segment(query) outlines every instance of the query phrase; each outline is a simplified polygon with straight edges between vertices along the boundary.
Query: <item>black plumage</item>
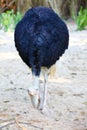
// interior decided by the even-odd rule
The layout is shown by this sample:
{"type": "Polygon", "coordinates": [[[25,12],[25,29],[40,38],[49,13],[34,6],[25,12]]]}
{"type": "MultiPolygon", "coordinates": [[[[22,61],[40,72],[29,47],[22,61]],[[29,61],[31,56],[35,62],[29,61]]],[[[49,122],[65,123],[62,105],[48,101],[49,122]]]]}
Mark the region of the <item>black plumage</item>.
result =
{"type": "Polygon", "coordinates": [[[25,63],[31,68],[32,68],[32,72],[37,76],[39,76],[40,75],[41,67],[45,67],[50,68],[62,55],[68,47],[69,37],[68,29],[67,28],[65,24],[57,14],[52,10],[48,8],[44,7],[34,7],[36,8],[32,8],[26,12],[26,13],[22,19],[17,25],[15,29],[15,45],[19,53],[19,54],[25,63]]]}

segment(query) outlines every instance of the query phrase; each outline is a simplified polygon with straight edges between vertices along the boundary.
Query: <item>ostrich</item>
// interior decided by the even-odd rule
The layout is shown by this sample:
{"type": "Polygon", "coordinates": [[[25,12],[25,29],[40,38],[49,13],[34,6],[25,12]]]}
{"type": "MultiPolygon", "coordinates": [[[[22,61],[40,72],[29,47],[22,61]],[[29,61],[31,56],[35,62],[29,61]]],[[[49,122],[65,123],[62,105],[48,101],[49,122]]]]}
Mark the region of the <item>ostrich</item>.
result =
{"type": "Polygon", "coordinates": [[[35,7],[30,9],[27,11],[22,19],[16,26],[14,35],[15,45],[19,54],[22,59],[27,65],[31,69],[33,77],[33,81],[28,90],[33,106],[38,109],[42,111],[43,111],[48,108],[47,105],[46,100],[47,96],[47,81],[49,73],[49,70],[56,62],[62,55],[68,47],[69,39],[69,34],[66,25],[61,19],[52,9],[46,7],[38,6],[40,7],[35,7]],[[40,77],[42,71],[44,78],[44,87],[43,92],[41,92],[40,87],[40,77]]]}

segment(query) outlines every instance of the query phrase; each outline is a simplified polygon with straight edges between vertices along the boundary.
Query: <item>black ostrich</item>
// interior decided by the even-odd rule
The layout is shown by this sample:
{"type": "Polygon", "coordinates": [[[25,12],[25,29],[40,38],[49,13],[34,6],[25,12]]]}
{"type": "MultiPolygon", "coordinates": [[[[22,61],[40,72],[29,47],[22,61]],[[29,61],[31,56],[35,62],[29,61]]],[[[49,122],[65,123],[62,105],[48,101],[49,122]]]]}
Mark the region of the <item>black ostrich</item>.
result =
{"type": "Polygon", "coordinates": [[[15,40],[15,45],[18,51],[20,56],[25,63],[31,68],[33,77],[33,82],[31,86],[30,88],[29,86],[29,94],[31,98],[31,100],[34,106],[35,107],[42,111],[43,111],[47,108],[46,99],[46,84],[49,71],[49,68],[56,63],[57,59],[58,61],[59,59],[68,47],[69,37],[68,29],[67,28],[65,24],[57,14],[52,10],[46,7],[43,7],[39,6],[41,7],[30,8],[32,9],[28,10],[22,19],[17,25],[15,29],[15,36],[14,34],[15,40]],[[43,72],[44,76],[44,89],[43,94],[41,91],[39,85],[39,80],[41,72],[43,72]]]}

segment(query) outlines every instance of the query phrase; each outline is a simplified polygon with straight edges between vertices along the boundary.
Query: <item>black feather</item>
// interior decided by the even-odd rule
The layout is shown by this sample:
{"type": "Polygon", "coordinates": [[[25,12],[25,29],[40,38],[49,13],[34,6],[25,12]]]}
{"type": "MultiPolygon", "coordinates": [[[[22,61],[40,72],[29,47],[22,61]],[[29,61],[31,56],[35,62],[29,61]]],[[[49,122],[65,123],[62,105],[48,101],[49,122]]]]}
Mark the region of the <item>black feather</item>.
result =
{"type": "Polygon", "coordinates": [[[50,68],[62,55],[68,47],[69,39],[69,35],[68,30],[65,24],[57,14],[52,10],[48,8],[44,7],[36,7],[27,11],[23,18],[22,19],[17,25],[15,29],[15,45],[19,53],[19,54],[23,60],[28,66],[32,68],[32,72],[36,75],[39,75],[40,73],[41,67],[45,67],[50,68]]]}

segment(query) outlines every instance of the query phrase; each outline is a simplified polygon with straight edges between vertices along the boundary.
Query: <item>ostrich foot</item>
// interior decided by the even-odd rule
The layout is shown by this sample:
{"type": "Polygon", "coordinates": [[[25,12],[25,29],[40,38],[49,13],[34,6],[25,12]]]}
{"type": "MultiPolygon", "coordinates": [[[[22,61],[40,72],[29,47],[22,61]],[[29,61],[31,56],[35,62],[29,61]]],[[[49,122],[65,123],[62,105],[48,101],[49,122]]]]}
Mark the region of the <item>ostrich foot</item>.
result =
{"type": "Polygon", "coordinates": [[[32,104],[34,108],[38,108],[40,101],[39,91],[37,90],[32,90],[28,89],[28,93],[30,97],[32,104]]]}
{"type": "Polygon", "coordinates": [[[40,109],[40,112],[45,115],[49,117],[52,117],[53,116],[53,112],[51,111],[47,105],[46,105],[42,108],[44,109],[40,109]]]}

